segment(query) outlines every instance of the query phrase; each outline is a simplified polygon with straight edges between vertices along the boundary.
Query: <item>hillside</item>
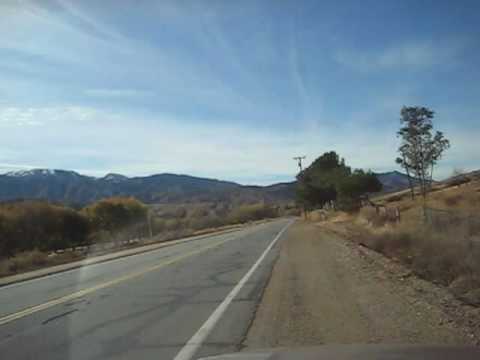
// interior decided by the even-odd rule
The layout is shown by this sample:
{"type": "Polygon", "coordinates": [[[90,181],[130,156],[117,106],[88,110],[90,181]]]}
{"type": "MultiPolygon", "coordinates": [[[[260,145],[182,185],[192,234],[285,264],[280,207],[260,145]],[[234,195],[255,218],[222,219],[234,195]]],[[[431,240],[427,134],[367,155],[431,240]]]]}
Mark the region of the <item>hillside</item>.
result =
{"type": "MultiPolygon", "coordinates": [[[[388,193],[392,192],[399,191],[409,188],[409,177],[405,174],[398,171],[390,171],[392,172],[376,173],[377,177],[383,185],[382,193],[388,193]]],[[[411,180],[415,182],[414,178],[411,180]]]]}
{"type": "Polygon", "coordinates": [[[294,192],[292,183],[277,184],[264,187],[258,186],[245,186],[232,182],[183,175],[169,174],[160,174],[143,177],[134,177],[130,178],[119,174],[108,174],[102,178],[98,178],[82,175],[73,171],[38,169],[25,171],[10,172],[0,176],[0,201],[20,199],[46,199],[51,201],[82,205],[110,196],[133,196],[147,203],[183,203],[209,201],[230,202],[242,203],[263,201],[268,202],[283,202],[293,200],[294,192]]]}

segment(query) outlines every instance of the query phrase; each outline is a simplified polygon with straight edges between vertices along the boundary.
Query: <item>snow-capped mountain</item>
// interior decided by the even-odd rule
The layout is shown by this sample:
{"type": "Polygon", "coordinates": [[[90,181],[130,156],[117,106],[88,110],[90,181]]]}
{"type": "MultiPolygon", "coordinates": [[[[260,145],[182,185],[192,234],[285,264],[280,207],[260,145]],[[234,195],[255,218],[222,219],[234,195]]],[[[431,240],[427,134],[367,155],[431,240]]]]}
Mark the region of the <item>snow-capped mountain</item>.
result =
{"type": "Polygon", "coordinates": [[[125,181],[129,179],[128,177],[120,174],[113,173],[109,173],[102,178],[101,179],[105,181],[116,182],[120,182],[125,181]]]}
{"type": "Polygon", "coordinates": [[[55,170],[49,169],[33,169],[31,170],[24,170],[12,171],[8,172],[5,174],[6,176],[15,177],[36,176],[37,175],[53,175],[55,174],[55,170]]]}

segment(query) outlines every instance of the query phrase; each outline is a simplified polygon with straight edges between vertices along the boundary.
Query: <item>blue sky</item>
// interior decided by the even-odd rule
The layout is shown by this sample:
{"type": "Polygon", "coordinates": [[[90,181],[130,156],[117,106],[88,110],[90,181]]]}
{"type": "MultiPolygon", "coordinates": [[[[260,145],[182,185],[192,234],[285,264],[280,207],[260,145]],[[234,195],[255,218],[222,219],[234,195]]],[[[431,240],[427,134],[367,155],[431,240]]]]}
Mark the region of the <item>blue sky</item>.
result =
{"type": "Polygon", "coordinates": [[[353,166],[382,171],[395,169],[399,112],[402,105],[425,105],[436,111],[435,125],[451,140],[452,147],[439,166],[438,177],[448,176],[454,168],[479,169],[480,100],[480,2],[476,1],[159,1],[6,1],[0,4],[0,171],[39,167],[72,169],[95,176],[116,172],[132,176],[164,172],[182,173],[219,178],[252,184],[265,184],[293,179],[297,169],[292,156],[307,155],[307,163],[325,151],[336,150],[353,166]]]}

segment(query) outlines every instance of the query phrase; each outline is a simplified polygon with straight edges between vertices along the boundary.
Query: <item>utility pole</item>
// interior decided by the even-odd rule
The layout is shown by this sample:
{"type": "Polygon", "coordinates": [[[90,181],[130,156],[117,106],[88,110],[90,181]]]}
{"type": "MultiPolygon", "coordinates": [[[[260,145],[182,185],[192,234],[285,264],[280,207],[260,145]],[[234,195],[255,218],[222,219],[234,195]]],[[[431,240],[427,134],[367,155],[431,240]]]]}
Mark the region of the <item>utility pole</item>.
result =
{"type": "MultiPolygon", "coordinates": [[[[298,156],[296,157],[292,158],[298,162],[298,165],[300,173],[302,173],[303,169],[302,164],[302,160],[303,160],[307,157],[305,156],[298,156]]],[[[307,209],[306,208],[305,204],[303,204],[303,215],[306,220],[308,217],[307,209]]]]}
{"type": "Polygon", "coordinates": [[[300,172],[304,171],[303,170],[302,165],[302,160],[303,160],[307,157],[305,156],[299,156],[292,158],[298,162],[298,164],[300,172]]]}

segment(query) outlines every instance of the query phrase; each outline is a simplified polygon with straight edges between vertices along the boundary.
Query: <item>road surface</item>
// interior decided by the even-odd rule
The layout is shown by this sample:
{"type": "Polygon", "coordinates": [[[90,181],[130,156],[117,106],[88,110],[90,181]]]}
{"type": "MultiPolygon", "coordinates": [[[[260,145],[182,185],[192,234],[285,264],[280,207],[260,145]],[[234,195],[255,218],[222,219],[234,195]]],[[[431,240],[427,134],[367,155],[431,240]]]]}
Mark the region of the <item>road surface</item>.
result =
{"type": "Polygon", "coordinates": [[[217,235],[148,252],[0,288],[0,353],[3,359],[174,359],[180,351],[182,360],[191,357],[193,348],[193,358],[238,350],[252,319],[254,310],[271,271],[281,237],[277,235],[290,224],[291,220],[281,220],[254,226],[232,233],[217,235]],[[198,331],[207,320],[209,325],[206,330],[198,331]]]}

